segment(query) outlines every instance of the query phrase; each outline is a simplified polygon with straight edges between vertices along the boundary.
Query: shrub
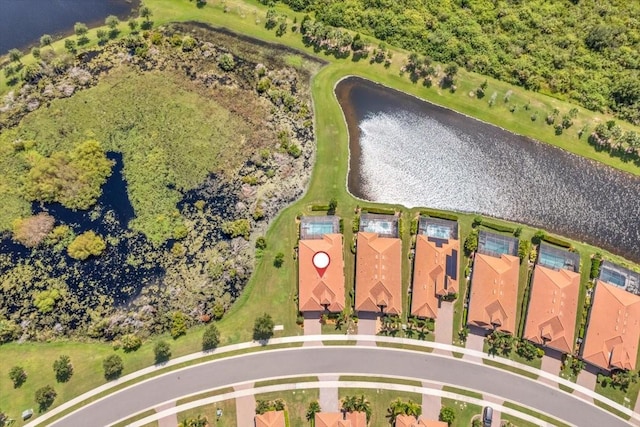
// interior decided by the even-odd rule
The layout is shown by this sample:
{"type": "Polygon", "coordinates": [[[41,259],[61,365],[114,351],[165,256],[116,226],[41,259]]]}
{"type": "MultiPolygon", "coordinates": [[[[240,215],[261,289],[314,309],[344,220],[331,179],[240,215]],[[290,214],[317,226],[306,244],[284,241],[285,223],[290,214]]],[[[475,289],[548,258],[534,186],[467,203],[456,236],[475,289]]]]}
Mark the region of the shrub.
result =
{"type": "Polygon", "coordinates": [[[187,317],[181,312],[177,311],[172,314],[171,328],[170,332],[173,339],[177,339],[179,337],[187,333],[187,317]]]}
{"type": "Polygon", "coordinates": [[[270,339],[273,335],[273,330],[275,325],[273,319],[268,313],[264,313],[263,315],[257,318],[254,323],[253,334],[253,339],[256,341],[264,341],[270,339]]]}
{"type": "Polygon", "coordinates": [[[106,244],[103,238],[92,231],[88,231],[76,237],[70,244],[67,249],[68,255],[73,258],[79,260],[85,260],[91,256],[99,256],[106,248],[106,244]]]}
{"type": "Polygon", "coordinates": [[[240,236],[244,237],[247,241],[249,239],[250,231],[250,225],[248,219],[241,219],[234,221],[227,221],[222,224],[222,230],[225,234],[229,235],[233,238],[240,236]]]}
{"type": "Polygon", "coordinates": [[[20,366],[15,366],[10,369],[9,374],[9,378],[12,380],[14,388],[19,388],[26,381],[27,377],[26,371],[20,366]]]}
{"type": "Polygon", "coordinates": [[[448,407],[442,407],[439,414],[439,420],[443,422],[446,422],[450,427],[452,424],[455,420],[455,412],[452,408],[448,407]]]}
{"type": "Polygon", "coordinates": [[[218,58],[218,64],[221,69],[228,72],[232,71],[235,67],[235,62],[232,55],[228,53],[227,53],[220,55],[218,58]]]}
{"type": "Polygon", "coordinates": [[[142,344],[141,338],[134,334],[127,334],[122,337],[120,341],[122,345],[123,350],[127,353],[135,351],[139,349],[142,344]]]}
{"type": "Polygon", "coordinates": [[[181,45],[182,47],[182,51],[192,51],[196,46],[196,41],[193,37],[189,36],[185,36],[182,40],[181,45]]]}
{"type": "Polygon", "coordinates": [[[572,246],[569,242],[553,236],[544,234],[546,235],[543,238],[544,241],[564,248],[571,248],[572,246]]]}
{"type": "Polygon", "coordinates": [[[265,237],[260,236],[262,237],[258,237],[255,244],[256,249],[264,250],[267,246],[267,243],[265,237]]]}
{"type": "Polygon", "coordinates": [[[115,29],[119,24],[120,23],[118,18],[116,17],[118,16],[110,15],[108,16],[107,16],[105,20],[105,24],[111,29],[115,29]]]}
{"type": "Polygon", "coordinates": [[[478,244],[478,233],[477,229],[473,229],[469,234],[465,240],[464,246],[466,254],[470,254],[473,252],[477,250],[478,244]]]}
{"type": "Polygon", "coordinates": [[[283,265],[284,261],[284,253],[280,252],[278,252],[275,257],[274,259],[274,263],[273,263],[276,268],[279,268],[283,265]]]}
{"type": "Polygon", "coordinates": [[[50,384],[39,389],[35,393],[35,402],[39,405],[39,409],[41,412],[47,410],[53,403],[57,396],[56,392],[50,384]]]}
{"type": "Polygon", "coordinates": [[[104,359],[103,364],[104,375],[105,379],[110,380],[117,379],[121,375],[124,368],[122,358],[118,355],[113,354],[104,359]]]}
{"type": "Polygon", "coordinates": [[[212,324],[208,325],[204,332],[202,340],[202,347],[203,351],[216,349],[220,342],[220,334],[215,324],[211,323],[212,324]]]}
{"type": "Polygon", "coordinates": [[[601,255],[598,253],[593,256],[591,261],[590,278],[593,279],[597,278],[600,274],[600,270],[602,259],[601,255]]]}
{"type": "Polygon", "coordinates": [[[537,245],[538,244],[543,240],[545,239],[546,235],[546,233],[542,230],[537,230],[533,236],[531,240],[532,242],[533,243],[537,245]]]}
{"type": "Polygon", "coordinates": [[[53,364],[53,368],[58,382],[66,382],[70,379],[73,374],[73,366],[68,355],[61,355],[53,364]]]}
{"type": "Polygon", "coordinates": [[[171,355],[171,351],[170,346],[166,341],[160,341],[154,346],[155,363],[157,364],[166,362],[170,359],[171,355]]]}
{"type": "Polygon", "coordinates": [[[46,34],[44,34],[44,35],[40,37],[40,46],[42,47],[51,45],[52,41],[52,37],[50,35],[46,34]]]}
{"type": "Polygon", "coordinates": [[[287,153],[294,158],[299,158],[302,153],[301,149],[298,145],[294,143],[290,143],[287,147],[287,153]]]}
{"type": "Polygon", "coordinates": [[[10,320],[0,319],[0,344],[10,342],[17,339],[20,335],[20,328],[14,321],[10,320]]]}
{"type": "Polygon", "coordinates": [[[213,308],[213,315],[216,320],[220,320],[223,316],[225,312],[225,310],[224,306],[220,303],[216,303],[213,308]]]}
{"type": "Polygon", "coordinates": [[[75,41],[70,39],[66,39],[64,44],[65,48],[68,52],[73,54],[74,53],[76,52],[76,43],[75,41]]]}
{"type": "Polygon", "coordinates": [[[530,246],[530,242],[526,240],[520,240],[519,244],[518,253],[520,260],[523,261],[529,254],[530,246]]]}

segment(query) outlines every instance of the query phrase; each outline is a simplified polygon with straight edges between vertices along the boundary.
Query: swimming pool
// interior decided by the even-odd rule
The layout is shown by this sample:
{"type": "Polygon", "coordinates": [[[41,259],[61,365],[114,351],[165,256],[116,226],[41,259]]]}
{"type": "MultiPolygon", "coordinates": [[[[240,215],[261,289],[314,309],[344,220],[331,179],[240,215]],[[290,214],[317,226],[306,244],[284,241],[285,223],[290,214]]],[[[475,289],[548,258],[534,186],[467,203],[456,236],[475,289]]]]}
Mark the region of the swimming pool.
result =
{"type": "Polygon", "coordinates": [[[426,226],[426,235],[430,237],[441,239],[450,239],[452,230],[448,227],[440,225],[430,224],[426,226]]]}
{"type": "Polygon", "coordinates": [[[625,288],[626,282],[626,278],[621,274],[612,270],[606,269],[602,269],[600,276],[600,279],[605,282],[609,283],[622,288],[625,288]]]}

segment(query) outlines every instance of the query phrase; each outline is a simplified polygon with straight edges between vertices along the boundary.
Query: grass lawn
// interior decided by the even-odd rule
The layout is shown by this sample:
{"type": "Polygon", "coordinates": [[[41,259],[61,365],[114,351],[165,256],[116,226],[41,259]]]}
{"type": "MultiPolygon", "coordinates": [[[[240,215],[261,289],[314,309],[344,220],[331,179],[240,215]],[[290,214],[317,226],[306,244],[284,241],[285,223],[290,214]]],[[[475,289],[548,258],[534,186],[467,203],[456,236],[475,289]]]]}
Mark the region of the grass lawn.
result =
{"type": "MultiPolygon", "coordinates": [[[[298,214],[310,214],[311,204],[326,204],[334,196],[338,201],[337,214],[344,219],[345,260],[347,292],[353,288],[355,259],[349,248],[353,235],[350,225],[356,206],[363,203],[350,196],[345,187],[348,164],[347,130],[342,113],[331,89],[344,75],[356,74],[431,100],[522,134],[528,135],[638,175],[638,168],[603,153],[597,153],[583,140],[578,140],[572,130],[557,138],[550,127],[531,121],[520,112],[512,114],[499,102],[491,109],[484,102],[464,95],[485,80],[483,76],[461,72],[458,92],[453,94],[412,84],[406,77],[400,77],[398,71],[405,53],[396,50],[393,66],[388,70],[379,65],[323,57],[332,63],[313,77],[312,86],[316,116],[317,151],[315,166],[307,193],[273,220],[266,235],[268,247],[258,261],[251,279],[242,294],[218,325],[224,344],[250,341],[255,317],[265,311],[269,312],[277,323],[285,328],[275,336],[302,335],[302,330],[296,323],[297,265],[292,256],[297,236],[295,219],[298,214]],[[274,267],[273,260],[278,252],[286,253],[284,264],[279,268],[274,267]]],[[[0,406],[14,418],[25,408],[34,407],[33,396],[36,389],[47,384],[53,384],[58,392],[57,405],[105,382],[102,375],[102,359],[113,352],[111,345],[98,343],[55,342],[45,343],[6,344],[0,347],[0,406]],[[56,384],[51,366],[60,353],[70,355],[76,373],[67,384],[56,384]],[[15,364],[22,364],[30,377],[20,389],[14,390],[6,379],[8,370],[15,364]]],[[[238,32],[305,50],[298,34],[288,33],[280,39],[254,22],[264,17],[265,9],[256,2],[226,1],[229,13],[223,13],[221,2],[211,2],[201,10],[192,3],[169,0],[146,0],[154,12],[153,19],[158,25],[173,20],[197,20],[227,27],[238,32]]],[[[572,106],[561,101],[519,89],[488,78],[489,92],[513,90],[512,102],[523,104],[530,100],[535,109],[545,112],[556,106],[563,112],[572,106]]],[[[153,341],[145,343],[136,353],[127,354],[117,351],[124,358],[125,374],[153,364],[153,341]]],[[[177,356],[199,351],[202,328],[194,328],[185,336],[172,343],[173,355],[177,356]]],[[[408,226],[403,232],[403,287],[408,288],[410,274],[408,226]]],[[[612,261],[630,264],[618,257],[579,242],[570,241],[583,257],[598,251],[612,261]]],[[[474,215],[458,214],[461,244],[469,232],[474,215]]],[[[579,129],[582,123],[598,117],[607,121],[607,116],[581,110],[573,129],[579,129]]],[[[454,341],[461,326],[463,297],[457,299],[454,317],[454,341]]],[[[406,224],[419,210],[390,206],[402,212],[406,224]]],[[[530,239],[536,230],[524,226],[520,239],[530,239]]],[[[371,398],[383,396],[385,392],[373,393],[367,390],[366,394],[371,398]]],[[[4,91],[4,76],[0,73],[0,94],[4,91]]],[[[460,296],[464,295],[465,285],[461,279],[460,296]]],[[[463,259],[460,268],[462,277],[466,263],[463,259]]],[[[291,57],[292,64],[298,64],[299,58],[291,57]]],[[[287,11],[289,18],[299,16],[287,11]]],[[[541,366],[539,360],[532,365],[541,366]]],[[[631,401],[635,402],[636,390],[631,401]]]]}
{"type": "Polygon", "coordinates": [[[504,422],[509,422],[515,427],[538,427],[538,424],[532,423],[510,415],[505,414],[501,414],[501,421],[504,422]]]}
{"type": "Polygon", "coordinates": [[[236,410],[235,399],[232,399],[203,406],[182,412],[177,414],[178,420],[180,422],[187,418],[194,418],[201,415],[208,419],[210,427],[234,427],[237,425],[236,420],[236,410]],[[222,409],[223,413],[219,420],[216,417],[216,412],[218,408],[222,409]]]}
{"type": "Polygon", "coordinates": [[[256,400],[271,400],[280,399],[284,400],[289,418],[289,426],[299,426],[308,425],[308,421],[306,421],[306,412],[310,403],[319,399],[319,389],[305,389],[303,390],[291,390],[260,394],[255,396],[256,400]]]}
{"type": "Polygon", "coordinates": [[[482,407],[464,402],[460,402],[456,400],[445,398],[441,399],[442,406],[451,407],[455,412],[455,419],[451,427],[470,427],[473,419],[476,416],[480,416],[482,411],[482,407]]]}
{"type": "Polygon", "coordinates": [[[417,393],[375,389],[367,389],[339,388],[339,398],[341,399],[347,396],[359,396],[363,395],[371,403],[372,415],[369,424],[370,427],[388,427],[389,423],[386,417],[388,408],[391,402],[398,398],[404,401],[411,400],[418,403],[422,402],[422,395],[417,393]]]}
{"type": "Polygon", "coordinates": [[[338,381],[356,381],[373,382],[394,384],[398,384],[412,386],[422,387],[422,382],[420,381],[404,379],[389,378],[385,378],[368,376],[340,376],[338,381]]]}
{"type": "MultiPolygon", "coordinates": [[[[559,427],[568,427],[568,425],[559,421],[555,419],[538,413],[510,402],[504,402],[503,406],[513,409],[515,409],[525,414],[533,416],[541,420],[549,423],[552,425],[559,427]]],[[[505,415],[502,415],[501,419],[505,420],[505,415]]]]}
{"type": "Polygon", "coordinates": [[[626,407],[633,409],[640,390],[640,382],[637,382],[629,386],[627,390],[625,391],[617,387],[607,386],[603,386],[601,382],[597,382],[595,389],[596,392],[626,407]]]}

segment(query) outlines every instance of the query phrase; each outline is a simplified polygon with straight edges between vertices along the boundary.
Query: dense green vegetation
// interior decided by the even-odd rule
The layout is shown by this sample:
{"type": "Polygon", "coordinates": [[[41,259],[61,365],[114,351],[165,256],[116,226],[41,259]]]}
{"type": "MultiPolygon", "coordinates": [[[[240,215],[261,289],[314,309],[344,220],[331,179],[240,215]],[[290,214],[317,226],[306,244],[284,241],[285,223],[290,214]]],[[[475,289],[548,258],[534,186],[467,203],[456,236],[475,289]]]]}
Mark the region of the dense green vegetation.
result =
{"type": "MultiPolygon", "coordinates": [[[[295,10],[313,11],[318,19],[333,26],[359,31],[405,49],[427,55],[434,60],[444,63],[454,62],[470,71],[481,73],[533,90],[546,92],[575,101],[594,111],[612,110],[621,118],[636,124],[640,122],[640,3],[634,1],[614,0],[604,2],[572,0],[535,1],[479,0],[403,0],[399,1],[379,0],[281,0],[295,10]]],[[[261,0],[267,4],[273,4],[273,0],[261,0]]]]}

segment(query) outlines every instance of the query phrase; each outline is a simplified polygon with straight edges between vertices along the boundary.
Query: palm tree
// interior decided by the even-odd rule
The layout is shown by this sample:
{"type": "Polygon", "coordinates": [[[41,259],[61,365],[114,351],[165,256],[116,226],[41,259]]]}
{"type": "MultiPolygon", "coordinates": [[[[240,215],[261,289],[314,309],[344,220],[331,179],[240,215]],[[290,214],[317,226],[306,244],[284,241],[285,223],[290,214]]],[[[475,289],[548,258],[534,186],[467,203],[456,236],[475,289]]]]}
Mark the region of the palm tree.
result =
{"type": "Polygon", "coordinates": [[[400,415],[406,414],[405,407],[405,403],[400,400],[402,399],[398,398],[396,400],[392,401],[388,409],[387,408],[387,413],[386,417],[389,421],[389,424],[394,425],[396,420],[397,416],[400,415]]]}
{"type": "Polygon", "coordinates": [[[347,412],[353,412],[356,410],[357,398],[354,396],[345,396],[342,401],[342,410],[346,411],[347,412]]]}
{"type": "Polygon", "coordinates": [[[315,426],[315,414],[322,411],[318,401],[312,401],[309,405],[309,406],[306,413],[306,420],[310,422],[312,426],[315,426]]]}

